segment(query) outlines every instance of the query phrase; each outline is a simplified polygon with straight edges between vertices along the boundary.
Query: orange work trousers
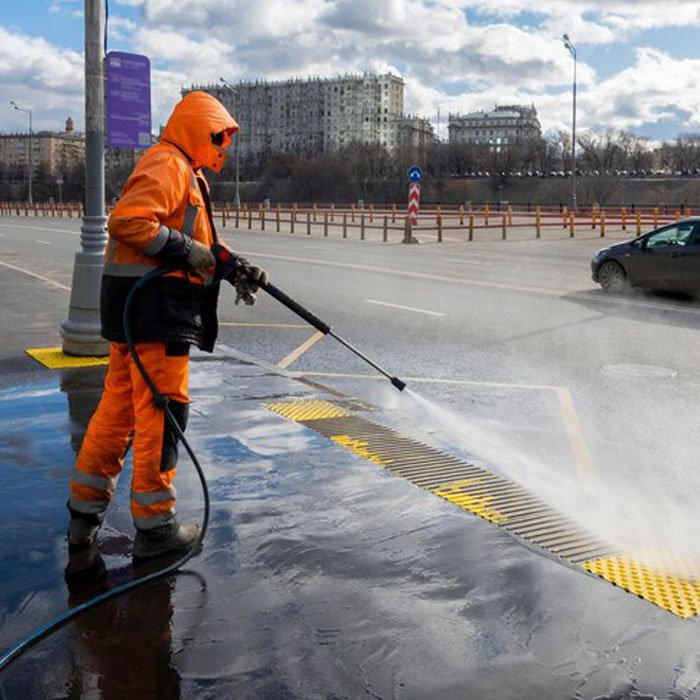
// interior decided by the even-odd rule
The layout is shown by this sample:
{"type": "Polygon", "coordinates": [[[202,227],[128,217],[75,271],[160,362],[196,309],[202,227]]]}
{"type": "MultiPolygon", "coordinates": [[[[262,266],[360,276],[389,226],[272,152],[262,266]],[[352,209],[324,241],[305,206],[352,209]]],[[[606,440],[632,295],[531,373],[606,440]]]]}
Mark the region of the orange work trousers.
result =
{"type": "MultiPolygon", "coordinates": [[[[176,492],[173,483],[176,474],[177,454],[177,435],[167,421],[164,410],[154,404],[152,393],[144,381],[125,344],[112,342],[110,346],[110,362],[100,403],[88,427],[70,484],[69,508],[75,514],[102,520],[113,495],[126,453],[133,437],[133,471],[131,485],[131,511],[137,529],[147,530],[169,524],[175,519],[176,492]]],[[[186,427],[189,404],[188,385],[189,346],[184,343],[152,343],[136,343],[135,348],[144,367],[158,391],[169,399],[169,408],[182,430],[186,427]]]]}

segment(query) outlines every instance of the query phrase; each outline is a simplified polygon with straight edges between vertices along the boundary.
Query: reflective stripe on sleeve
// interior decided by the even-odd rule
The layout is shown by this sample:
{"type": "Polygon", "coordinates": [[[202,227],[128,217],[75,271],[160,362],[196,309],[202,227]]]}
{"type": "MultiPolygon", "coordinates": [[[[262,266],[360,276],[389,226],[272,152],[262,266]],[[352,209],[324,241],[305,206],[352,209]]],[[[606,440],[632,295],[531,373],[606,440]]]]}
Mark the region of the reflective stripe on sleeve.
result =
{"type": "Polygon", "coordinates": [[[184,217],[181,232],[192,238],[194,234],[194,225],[199,208],[193,205],[188,203],[184,217]]]}
{"type": "Polygon", "coordinates": [[[151,265],[140,263],[123,263],[109,262],[105,264],[103,274],[118,277],[140,277],[155,269],[157,265],[151,265]]]}
{"type": "Polygon", "coordinates": [[[177,494],[175,487],[170,487],[169,489],[161,491],[151,492],[139,492],[132,490],[131,493],[131,498],[136,504],[147,506],[165,502],[175,499],[177,494]]]}
{"type": "Polygon", "coordinates": [[[160,226],[156,235],[147,246],[143,249],[143,253],[150,256],[156,255],[165,245],[169,238],[169,228],[165,226],[160,226]]]}

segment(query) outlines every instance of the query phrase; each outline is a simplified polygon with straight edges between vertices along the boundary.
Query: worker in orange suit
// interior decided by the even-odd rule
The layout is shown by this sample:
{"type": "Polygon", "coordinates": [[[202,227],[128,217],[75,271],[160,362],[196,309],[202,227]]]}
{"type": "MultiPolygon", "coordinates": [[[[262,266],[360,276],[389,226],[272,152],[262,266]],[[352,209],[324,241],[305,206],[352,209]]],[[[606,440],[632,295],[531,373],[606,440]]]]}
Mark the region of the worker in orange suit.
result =
{"type": "MultiPolygon", "coordinates": [[[[131,510],[136,531],[133,553],[136,558],[152,558],[168,552],[190,549],[200,536],[198,524],[180,524],[176,510],[177,435],[138,370],[127,346],[122,317],[127,296],[141,276],[165,264],[174,270],[151,281],[138,290],[130,325],[136,352],[159,393],[167,397],[169,409],[183,432],[186,427],[189,407],[188,370],[190,345],[212,352],[217,333],[216,309],[219,291],[211,245],[217,240],[203,167],[220,172],[238,124],[216,98],[203,92],[190,92],[176,106],[158,142],[144,154],[129,177],[108,222],[109,239],[106,250],[101,292],[102,335],[110,342],[110,360],[101,401],[89,425],[70,483],[68,543],[74,549],[94,543],[112,496],[127,450],[133,439],[133,472],[131,484],[131,510]]],[[[266,281],[265,272],[241,259],[236,285],[238,296],[252,304],[257,287],[266,281]]]]}

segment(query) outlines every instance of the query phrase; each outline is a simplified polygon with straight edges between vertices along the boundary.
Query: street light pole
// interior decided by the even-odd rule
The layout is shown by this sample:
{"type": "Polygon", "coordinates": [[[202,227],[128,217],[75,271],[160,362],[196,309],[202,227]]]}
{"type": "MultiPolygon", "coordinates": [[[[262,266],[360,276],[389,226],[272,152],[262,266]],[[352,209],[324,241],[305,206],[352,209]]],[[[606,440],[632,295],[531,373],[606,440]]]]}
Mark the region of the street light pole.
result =
{"type": "Polygon", "coordinates": [[[11,100],[10,104],[17,110],[28,114],[29,120],[29,142],[28,165],[28,203],[32,205],[33,201],[32,178],[33,172],[33,133],[32,110],[30,107],[21,105],[11,100]]]}
{"type": "Polygon", "coordinates": [[[99,299],[103,265],[103,256],[108,237],[105,206],[104,165],[104,138],[105,110],[104,59],[105,13],[104,0],[84,0],[85,32],[85,125],[86,146],[85,165],[86,182],[85,189],[85,209],[80,237],[81,251],[76,253],[75,257],[68,316],[61,321],[60,326],[64,353],[77,356],[104,355],[109,354],[109,344],[101,335],[99,299]]]}
{"type": "Polygon", "coordinates": [[[563,34],[562,38],[565,46],[568,50],[573,60],[573,103],[572,126],[572,143],[571,148],[572,170],[572,207],[575,213],[577,210],[576,180],[576,124],[577,102],[577,53],[575,45],[573,44],[567,34],[563,34]]]}
{"type": "MultiPolygon", "coordinates": [[[[238,143],[239,137],[237,134],[237,142],[235,148],[235,199],[234,204],[236,209],[240,209],[239,180],[239,158],[240,144],[238,143]]],[[[238,101],[238,89],[230,84],[222,77],[220,77],[220,81],[228,88],[232,91],[235,96],[236,102],[236,108],[238,101]]]]}

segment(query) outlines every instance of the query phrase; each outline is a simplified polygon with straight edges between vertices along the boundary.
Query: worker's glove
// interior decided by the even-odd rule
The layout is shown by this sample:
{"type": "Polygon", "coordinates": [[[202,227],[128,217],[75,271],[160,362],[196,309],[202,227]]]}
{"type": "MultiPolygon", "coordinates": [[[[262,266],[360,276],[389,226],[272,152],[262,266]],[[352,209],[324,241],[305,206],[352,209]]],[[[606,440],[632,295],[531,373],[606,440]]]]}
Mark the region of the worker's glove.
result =
{"type": "Polygon", "coordinates": [[[247,305],[253,305],[256,299],[255,294],[259,287],[267,283],[267,273],[262,268],[252,265],[242,257],[236,256],[236,264],[232,273],[227,278],[233,285],[236,290],[236,296],[235,303],[238,304],[241,300],[247,305]]]}
{"type": "Polygon", "coordinates": [[[186,260],[187,265],[193,270],[200,271],[212,267],[216,264],[216,260],[213,254],[209,248],[195,240],[193,240],[192,245],[187,255],[186,260]]]}

